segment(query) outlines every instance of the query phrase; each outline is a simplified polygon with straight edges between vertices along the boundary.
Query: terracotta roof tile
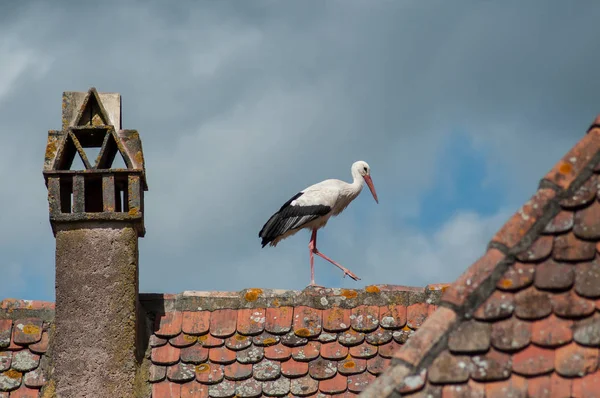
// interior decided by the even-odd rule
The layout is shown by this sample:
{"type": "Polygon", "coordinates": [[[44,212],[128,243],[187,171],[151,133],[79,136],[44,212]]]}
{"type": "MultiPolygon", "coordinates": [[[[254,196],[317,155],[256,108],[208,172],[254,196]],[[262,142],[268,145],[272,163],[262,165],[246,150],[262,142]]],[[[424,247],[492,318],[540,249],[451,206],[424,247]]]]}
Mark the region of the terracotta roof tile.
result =
{"type": "Polygon", "coordinates": [[[352,375],[348,376],[347,381],[348,382],[347,387],[350,392],[359,393],[363,391],[370,383],[372,383],[376,376],[370,373],[362,373],[360,374],[352,375]]]}
{"type": "Polygon", "coordinates": [[[195,376],[195,368],[193,364],[180,363],[175,364],[167,367],[167,378],[172,381],[179,382],[184,382],[194,380],[195,376]]]}
{"type": "Polygon", "coordinates": [[[362,344],[355,346],[350,347],[349,352],[352,357],[357,358],[362,358],[366,359],[371,358],[377,355],[378,350],[377,346],[374,346],[364,341],[362,344]]]}
{"type": "Polygon", "coordinates": [[[261,346],[265,347],[277,344],[280,342],[280,336],[266,332],[264,332],[254,337],[253,336],[251,340],[254,345],[261,346]]]}
{"type": "Polygon", "coordinates": [[[450,286],[442,296],[442,301],[458,306],[462,305],[470,294],[482,284],[491,274],[498,264],[504,259],[505,255],[497,249],[491,248],[482,257],[478,259],[476,263],[464,272],[455,283],[450,286]]]}
{"type": "Polygon", "coordinates": [[[264,330],[265,326],[266,317],[265,316],[265,308],[251,308],[249,309],[242,309],[238,310],[237,315],[238,316],[237,323],[237,329],[240,334],[247,335],[258,335],[264,330]]]}
{"type": "Polygon", "coordinates": [[[338,341],[342,344],[346,346],[354,346],[362,343],[365,337],[364,333],[355,331],[354,329],[350,329],[350,330],[343,332],[338,335],[338,341]]]}
{"type": "Polygon", "coordinates": [[[491,344],[496,348],[503,351],[515,351],[523,348],[529,344],[531,340],[531,325],[529,322],[525,322],[513,317],[509,319],[497,322],[492,325],[491,338],[491,344]]]}
{"type": "Polygon", "coordinates": [[[543,233],[548,234],[554,234],[561,233],[569,231],[573,227],[574,221],[574,213],[571,211],[561,210],[554,218],[549,221],[544,230],[543,233]]]}
{"type": "Polygon", "coordinates": [[[283,334],[288,333],[291,329],[292,322],[293,318],[293,307],[285,307],[273,308],[271,307],[266,309],[266,320],[265,329],[269,332],[275,334],[283,334]]]}
{"type": "Polygon", "coordinates": [[[38,318],[27,318],[23,319],[19,319],[14,322],[13,329],[13,335],[14,343],[21,345],[33,344],[41,340],[42,332],[42,320],[38,318]]]}
{"type": "Polygon", "coordinates": [[[224,366],[224,375],[226,379],[235,381],[240,380],[244,380],[252,376],[253,370],[253,366],[250,364],[242,364],[238,362],[232,362],[234,363],[224,366]]]}
{"type": "Polygon", "coordinates": [[[584,376],[589,373],[595,372],[598,368],[599,350],[598,348],[586,347],[573,343],[556,349],[555,365],[556,371],[559,375],[566,377],[584,376]]]}
{"type": "Polygon", "coordinates": [[[442,383],[457,383],[466,382],[469,378],[469,368],[470,358],[466,356],[457,356],[453,355],[448,351],[444,351],[434,360],[428,371],[428,376],[430,381],[437,384],[442,383]]]}
{"type": "Polygon", "coordinates": [[[352,313],[350,316],[351,325],[353,329],[359,332],[369,333],[370,332],[376,330],[379,324],[379,307],[375,306],[370,306],[362,305],[352,309],[352,313]]]}
{"type": "Polygon", "coordinates": [[[595,197],[597,192],[597,179],[595,175],[593,175],[572,194],[559,201],[560,206],[565,209],[576,209],[586,205],[590,204],[595,197]]]}
{"type": "Polygon", "coordinates": [[[235,393],[241,398],[251,398],[260,397],[262,393],[262,383],[251,378],[241,381],[236,381],[235,386],[235,393]]]}
{"type": "Polygon", "coordinates": [[[173,398],[181,396],[181,385],[176,383],[171,383],[165,380],[161,382],[153,384],[152,387],[152,396],[158,397],[173,398]]]}
{"type": "Polygon", "coordinates": [[[241,363],[252,363],[252,364],[260,362],[264,357],[264,348],[259,346],[252,346],[237,352],[237,361],[241,363]]]}
{"type": "Polygon", "coordinates": [[[557,262],[553,259],[549,259],[538,265],[537,264],[534,280],[534,284],[538,289],[547,290],[565,290],[570,288],[574,282],[574,267],[570,264],[557,262]]]}
{"type": "Polygon", "coordinates": [[[167,344],[163,346],[152,348],[151,354],[151,358],[153,363],[163,365],[167,365],[174,364],[178,362],[180,358],[180,349],[167,344]]]}
{"type": "Polygon", "coordinates": [[[508,292],[497,290],[485,300],[473,314],[474,318],[485,321],[492,321],[505,319],[511,316],[515,308],[514,295],[508,292]]]}
{"type": "Polygon", "coordinates": [[[290,391],[291,382],[288,378],[283,377],[277,379],[264,382],[262,387],[263,393],[267,396],[283,396],[287,395],[290,391]]]}
{"type": "Polygon", "coordinates": [[[595,261],[578,263],[575,267],[575,284],[574,288],[575,292],[581,296],[589,298],[596,298],[600,297],[600,264],[596,258],[595,261]]]}
{"type": "Polygon", "coordinates": [[[206,311],[182,311],[182,331],[187,334],[194,335],[200,335],[205,334],[209,331],[210,317],[210,312],[206,311]]]}
{"type": "Polygon", "coordinates": [[[367,368],[367,360],[349,357],[343,360],[338,362],[338,372],[344,375],[349,375],[363,373],[367,368]]]}
{"type": "Polygon", "coordinates": [[[426,322],[420,330],[420,333],[413,336],[408,340],[403,348],[394,354],[395,358],[402,360],[412,365],[417,366],[427,351],[439,341],[456,321],[456,316],[455,312],[445,307],[442,307],[429,318],[429,322],[426,322]]]}
{"type": "Polygon", "coordinates": [[[328,360],[321,358],[317,359],[309,363],[309,374],[313,379],[318,380],[323,380],[334,377],[337,372],[337,362],[335,361],[328,360]]]}
{"type": "Polygon", "coordinates": [[[298,347],[294,347],[292,350],[292,355],[293,359],[303,362],[308,362],[313,360],[319,356],[321,345],[322,344],[318,342],[313,341],[305,343],[306,345],[298,347]]]}
{"type": "Polygon", "coordinates": [[[595,303],[592,301],[579,296],[573,291],[571,290],[565,293],[554,294],[549,297],[555,314],[562,317],[571,318],[575,318],[592,314],[595,309],[595,303]]]}
{"type": "Polygon", "coordinates": [[[4,352],[0,352],[0,372],[10,369],[10,367],[12,359],[12,353],[8,351],[4,352]]]}
{"type": "MultiPolygon", "coordinates": [[[[281,337],[281,342],[285,345],[291,347],[297,347],[306,345],[308,343],[308,339],[305,337],[301,337],[296,334],[295,331],[290,331],[290,332],[282,336],[281,337]]],[[[303,333],[309,329],[302,328],[298,330],[300,330],[302,334],[303,333]]]]}
{"type": "Polygon", "coordinates": [[[346,309],[338,307],[328,309],[324,310],[322,315],[323,319],[323,329],[328,332],[339,332],[344,331],[350,328],[351,322],[350,317],[352,313],[350,309],[346,309]]]}
{"type": "Polygon", "coordinates": [[[535,266],[532,264],[528,264],[516,262],[508,267],[502,278],[497,283],[497,288],[501,290],[512,291],[517,291],[532,284],[533,282],[535,271],[535,266]]]}
{"type": "Polygon", "coordinates": [[[264,348],[265,358],[272,360],[283,361],[291,358],[292,354],[292,349],[280,343],[280,344],[275,345],[264,348]]]}
{"type": "Polygon", "coordinates": [[[534,323],[532,327],[531,341],[539,346],[548,347],[557,347],[568,343],[572,341],[573,335],[572,326],[573,328],[573,321],[567,319],[563,319],[552,314],[546,318],[534,323]]]}
{"type": "Polygon", "coordinates": [[[471,380],[467,383],[455,384],[443,386],[442,391],[442,397],[447,398],[485,398],[485,385],[480,383],[474,382],[471,380]]]}
{"type": "Polygon", "coordinates": [[[208,391],[209,389],[209,396],[217,398],[233,398],[235,394],[235,382],[225,379],[217,384],[213,384],[209,386],[208,391]]]}
{"type": "Polygon", "coordinates": [[[549,257],[552,251],[554,238],[551,236],[543,236],[538,239],[527,249],[521,252],[517,256],[517,260],[524,262],[532,262],[541,260],[549,257]]]}
{"type": "Polygon", "coordinates": [[[586,167],[597,152],[600,144],[600,136],[595,130],[591,130],[562,158],[544,178],[545,179],[551,181],[564,189],[568,189],[575,180],[586,167]]]}
{"type": "Polygon", "coordinates": [[[455,353],[479,353],[486,352],[490,346],[491,328],[491,324],[472,320],[461,324],[449,335],[448,348],[455,353]]]}
{"type": "Polygon", "coordinates": [[[600,372],[595,372],[595,373],[586,375],[586,376],[572,380],[572,392],[571,390],[572,397],[580,398],[591,397],[598,393],[598,387],[600,384],[600,372]]]}
{"type": "Polygon", "coordinates": [[[521,375],[530,376],[535,376],[551,372],[554,368],[554,363],[555,351],[551,349],[539,347],[531,345],[526,348],[513,355],[513,371],[521,375]]]}
{"type": "Polygon", "coordinates": [[[225,338],[230,336],[234,334],[236,330],[237,314],[235,310],[227,309],[219,309],[221,310],[216,310],[211,313],[210,324],[210,334],[215,337],[220,338],[225,338]]]}
{"type": "Polygon", "coordinates": [[[370,373],[374,375],[378,375],[382,373],[389,365],[392,359],[388,358],[385,358],[381,356],[377,356],[367,360],[367,369],[370,373]]]}
{"type": "Polygon", "coordinates": [[[348,355],[348,348],[336,341],[328,343],[321,345],[320,352],[321,357],[325,359],[331,359],[338,360],[344,358],[348,355]]]}
{"type": "Polygon", "coordinates": [[[197,336],[189,335],[184,333],[180,333],[180,334],[173,338],[169,339],[169,342],[172,346],[180,348],[184,348],[192,345],[196,343],[197,341],[197,336]]]}
{"type": "Polygon", "coordinates": [[[157,365],[155,364],[151,364],[149,370],[149,380],[151,383],[163,381],[166,377],[166,366],[157,365]]]}
{"type": "Polygon", "coordinates": [[[27,387],[35,389],[39,389],[45,385],[46,379],[44,374],[45,366],[40,366],[34,370],[26,373],[23,378],[23,382],[27,387]]]}
{"type": "Polygon", "coordinates": [[[380,323],[381,327],[386,328],[393,329],[402,328],[406,324],[407,318],[407,307],[402,305],[388,305],[380,308],[380,323]]]}
{"type": "Polygon", "coordinates": [[[487,383],[485,385],[485,397],[495,398],[508,397],[526,397],[528,389],[526,379],[517,375],[515,375],[506,380],[487,383]]]}
{"type": "Polygon", "coordinates": [[[582,345],[591,346],[600,346],[600,314],[596,312],[593,316],[586,319],[583,319],[576,322],[573,329],[573,339],[578,343],[582,345]]]}
{"type": "Polygon", "coordinates": [[[281,371],[281,364],[277,361],[273,361],[266,359],[262,361],[253,365],[253,371],[254,377],[258,380],[264,381],[269,380],[274,380],[280,377],[281,371]]]}
{"type": "Polygon", "coordinates": [[[214,363],[224,364],[228,364],[236,361],[236,351],[231,350],[224,346],[221,347],[209,348],[209,360],[214,363]]]}
{"type": "Polygon", "coordinates": [[[216,337],[211,334],[206,334],[208,335],[204,335],[198,336],[198,342],[202,344],[204,347],[209,348],[221,347],[225,344],[225,340],[222,338],[216,337]]]}
{"type": "Polygon", "coordinates": [[[319,390],[324,393],[329,394],[335,394],[345,392],[347,388],[347,380],[346,376],[338,373],[332,378],[320,381],[319,384],[319,390]]]}
{"type": "Polygon", "coordinates": [[[534,320],[546,317],[552,312],[552,305],[550,300],[551,296],[547,292],[539,290],[534,287],[529,287],[529,288],[522,290],[515,294],[515,315],[519,318],[526,320],[534,320]]]}
{"type": "Polygon", "coordinates": [[[318,380],[314,379],[307,375],[300,378],[292,379],[290,385],[290,391],[292,395],[299,396],[309,396],[317,392],[319,383],[318,380]]]}
{"type": "Polygon", "coordinates": [[[167,338],[173,337],[178,335],[181,331],[182,321],[182,313],[178,312],[169,312],[162,315],[157,315],[155,322],[155,334],[160,337],[167,338]]]}
{"type": "Polygon", "coordinates": [[[472,356],[472,361],[471,376],[474,381],[485,382],[504,380],[511,376],[512,366],[512,359],[510,355],[494,349],[492,349],[483,355],[472,356]]]}
{"type": "Polygon", "coordinates": [[[253,343],[253,339],[249,336],[244,335],[236,333],[232,336],[226,339],[225,342],[226,347],[232,350],[238,351],[248,347],[253,343]]]}
{"type": "Polygon", "coordinates": [[[305,376],[308,372],[308,362],[297,361],[294,359],[289,359],[281,364],[281,371],[284,376],[291,378],[300,377],[305,376]]]}
{"type": "Polygon", "coordinates": [[[38,398],[39,392],[39,390],[35,388],[30,388],[24,385],[21,385],[18,389],[12,392],[11,391],[10,397],[13,398],[38,398]]]}
{"type": "Polygon", "coordinates": [[[378,346],[384,345],[388,343],[392,340],[392,330],[383,329],[381,327],[366,335],[366,341],[370,344],[378,346]]]}
{"type": "Polygon", "coordinates": [[[294,332],[297,336],[305,338],[318,336],[321,332],[322,328],[322,311],[305,306],[299,306],[294,308],[293,327],[294,332]]]}
{"type": "Polygon", "coordinates": [[[559,261],[592,261],[596,253],[596,246],[594,242],[585,241],[578,239],[572,231],[563,235],[559,235],[555,237],[553,253],[553,258],[559,261]]]}
{"type": "Polygon", "coordinates": [[[220,383],[224,378],[224,369],[223,365],[208,362],[195,366],[196,380],[199,382],[205,384],[213,384],[220,383]]]}
{"type": "Polygon", "coordinates": [[[152,334],[154,335],[150,336],[149,343],[150,347],[155,347],[162,346],[168,343],[168,340],[157,336],[158,335],[152,334]]]}
{"type": "Polygon", "coordinates": [[[0,319],[0,348],[5,348],[9,346],[11,340],[12,330],[12,320],[10,319],[0,319]]]}
{"type": "Polygon", "coordinates": [[[196,382],[188,382],[190,383],[183,384],[180,391],[181,395],[181,398],[208,398],[208,386],[203,385],[196,382]]]}
{"type": "Polygon", "coordinates": [[[31,352],[28,350],[21,350],[13,352],[11,364],[11,368],[20,372],[24,373],[32,370],[38,367],[40,359],[40,356],[31,352]]]}
{"type": "Polygon", "coordinates": [[[542,188],[537,190],[535,194],[520,208],[498,232],[491,241],[502,244],[510,249],[516,246],[539,218],[542,216],[547,204],[555,197],[556,193],[554,190],[547,188],[542,188]]]}
{"type": "Polygon", "coordinates": [[[40,340],[36,343],[30,345],[29,348],[33,353],[39,354],[43,354],[48,350],[49,344],[49,335],[47,331],[44,331],[40,340]]]}
{"type": "Polygon", "coordinates": [[[208,357],[209,350],[201,345],[197,343],[180,351],[180,355],[181,361],[186,363],[199,364],[203,362],[207,361],[208,357]]]}
{"type": "Polygon", "coordinates": [[[600,239],[600,227],[597,222],[600,217],[600,203],[594,200],[593,204],[586,208],[575,213],[573,232],[576,237],[583,239],[600,239]]]}

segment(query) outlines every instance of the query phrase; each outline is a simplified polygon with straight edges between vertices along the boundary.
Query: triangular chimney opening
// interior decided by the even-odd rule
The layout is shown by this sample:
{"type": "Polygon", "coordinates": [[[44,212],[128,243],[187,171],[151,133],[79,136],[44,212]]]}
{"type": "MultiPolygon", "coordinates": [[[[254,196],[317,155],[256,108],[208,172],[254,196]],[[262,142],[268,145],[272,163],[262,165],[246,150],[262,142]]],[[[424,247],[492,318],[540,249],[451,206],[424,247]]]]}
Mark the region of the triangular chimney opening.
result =
{"type": "Polygon", "coordinates": [[[94,164],[96,164],[96,168],[101,169],[126,169],[128,168],[122,154],[121,153],[114,134],[109,131],[105,136],[103,145],[101,150],[98,156],[98,162],[94,164]]]}
{"type": "Polygon", "coordinates": [[[86,167],[79,153],[77,153],[73,160],[70,168],[68,169],[71,170],[86,170],[86,167]]]}
{"type": "Polygon", "coordinates": [[[90,90],[82,111],[81,112],[79,119],[76,123],[76,126],[94,126],[109,125],[110,123],[102,108],[99,103],[96,92],[92,90],[90,90]]]}

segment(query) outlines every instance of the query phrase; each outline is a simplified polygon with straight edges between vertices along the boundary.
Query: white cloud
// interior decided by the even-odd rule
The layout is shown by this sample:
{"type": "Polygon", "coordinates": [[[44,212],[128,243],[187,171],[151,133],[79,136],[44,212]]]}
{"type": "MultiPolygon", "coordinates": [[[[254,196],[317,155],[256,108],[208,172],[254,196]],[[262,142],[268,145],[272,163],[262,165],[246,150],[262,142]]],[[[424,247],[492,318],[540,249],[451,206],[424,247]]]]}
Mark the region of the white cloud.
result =
{"type": "Polygon", "coordinates": [[[492,216],[484,217],[474,212],[459,212],[449,219],[436,231],[430,234],[411,228],[400,228],[390,225],[383,227],[387,231],[369,243],[366,253],[366,262],[369,266],[364,271],[371,283],[383,283],[393,275],[394,283],[422,286],[432,283],[451,283],[478,258],[485,253],[487,245],[495,233],[508,219],[512,212],[504,210],[492,216]]]}

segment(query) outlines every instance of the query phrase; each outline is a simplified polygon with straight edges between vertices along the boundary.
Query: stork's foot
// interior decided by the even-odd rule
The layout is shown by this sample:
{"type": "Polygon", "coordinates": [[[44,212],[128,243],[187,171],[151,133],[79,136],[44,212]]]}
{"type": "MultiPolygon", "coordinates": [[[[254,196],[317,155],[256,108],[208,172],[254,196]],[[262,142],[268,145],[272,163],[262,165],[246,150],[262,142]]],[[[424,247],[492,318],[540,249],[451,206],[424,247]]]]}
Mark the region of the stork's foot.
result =
{"type": "Polygon", "coordinates": [[[344,277],[347,275],[351,278],[356,281],[360,280],[361,279],[352,272],[330,258],[323,254],[314,247],[311,248],[311,253],[313,253],[321,257],[334,265],[340,269],[344,272],[344,277]]]}
{"type": "Polygon", "coordinates": [[[308,246],[310,255],[311,277],[311,282],[310,286],[314,286],[314,254],[316,254],[334,265],[339,268],[344,272],[344,277],[347,275],[356,281],[361,280],[355,274],[338,263],[334,261],[318,251],[316,245],[317,229],[313,229],[311,239],[308,246]]]}

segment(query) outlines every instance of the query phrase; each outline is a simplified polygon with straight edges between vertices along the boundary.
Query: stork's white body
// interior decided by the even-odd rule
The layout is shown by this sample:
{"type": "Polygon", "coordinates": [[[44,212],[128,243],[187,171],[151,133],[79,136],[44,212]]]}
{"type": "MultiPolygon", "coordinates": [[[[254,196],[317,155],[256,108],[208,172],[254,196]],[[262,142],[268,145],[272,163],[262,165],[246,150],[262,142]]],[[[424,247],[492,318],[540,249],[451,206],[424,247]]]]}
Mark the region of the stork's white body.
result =
{"type": "Polygon", "coordinates": [[[317,230],[325,226],[331,217],[339,214],[361,193],[365,181],[371,191],[375,200],[378,201],[377,196],[370,175],[370,168],[366,162],[358,161],[353,164],[351,170],[354,182],[350,183],[335,179],[329,179],[308,187],[298,193],[284,204],[280,209],[269,218],[259,233],[263,247],[267,245],[275,246],[281,241],[303,229],[312,230],[312,236],[309,244],[311,264],[311,284],[314,284],[313,254],[317,254],[338,267],[354,279],[358,279],[355,275],[321,253],[316,249],[316,236],[317,230]]]}
{"type": "Polygon", "coordinates": [[[302,229],[317,230],[323,228],[332,216],[337,216],[359,195],[363,187],[362,181],[358,180],[350,183],[335,179],[329,179],[308,187],[301,191],[302,195],[290,203],[290,206],[326,206],[332,209],[328,213],[304,224],[299,220],[294,224],[302,224],[299,228],[293,228],[273,240],[270,245],[275,246],[282,240],[293,235],[302,229]]]}

